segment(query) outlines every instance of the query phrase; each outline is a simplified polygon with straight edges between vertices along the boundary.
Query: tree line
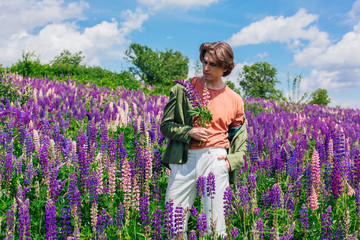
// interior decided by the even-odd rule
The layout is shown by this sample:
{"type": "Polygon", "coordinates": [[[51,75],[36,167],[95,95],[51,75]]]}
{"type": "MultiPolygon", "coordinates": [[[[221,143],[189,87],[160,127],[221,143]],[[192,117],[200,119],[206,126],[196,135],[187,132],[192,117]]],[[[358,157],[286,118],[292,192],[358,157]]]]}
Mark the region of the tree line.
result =
{"type": "MultiPolygon", "coordinates": [[[[172,49],[167,49],[164,51],[154,50],[145,45],[141,45],[133,42],[125,52],[126,60],[132,64],[128,69],[118,72],[110,71],[97,66],[87,66],[81,62],[85,59],[82,52],[71,53],[69,50],[65,50],[48,63],[42,64],[38,56],[34,53],[28,52],[23,52],[20,60],[8,67],[2,67],[0,64],[0,71],[18,72],[21,76],[38,77],[45,77],[58,80],[75,79],[80,83],[85,84],[89,82],[95,83],[99,86],[107,86],[113,88],[120,86],[130,89],[137,89],[143,85],[149,85],[153,86],[152,94],[167,94],[169,89],[174,85],[173,79],[186,79],[188,74],[189,66],[189,59],[180,52],[172,49]]],[[[288,74],[288,92],[286,96],[281,90],[276,89],[276,84],[280,82],[277,78],[277,69],[272,65],[265,61],[260,61],[250,65],[244,65],[243,69],[238,78],[240,89],[235,88],[235,84],[227,80],[226,84],[244,97],[249,97],[288,101],[289,102],[326,105],[331,102],[326,89],[318,89],[311,93],[300,93],[301,74],[290,78],[288,74]]],[[[201,67],[197,66],[197,72],[201,72],[201,67]]]]}

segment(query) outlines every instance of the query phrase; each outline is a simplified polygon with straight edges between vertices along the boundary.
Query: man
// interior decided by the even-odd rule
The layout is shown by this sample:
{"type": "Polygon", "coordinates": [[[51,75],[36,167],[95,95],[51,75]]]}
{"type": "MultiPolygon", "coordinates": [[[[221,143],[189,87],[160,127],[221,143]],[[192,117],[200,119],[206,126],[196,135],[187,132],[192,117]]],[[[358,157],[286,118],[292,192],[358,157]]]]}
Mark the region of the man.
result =
{"type": "MultiPolygon", "coordinates": [[[[164,114],[160,129],[163,135],[170,140],[162,160],[171,170],[168,182],[166,201],[173,199],[174,209],[178,206],[185,208],[191,206],[195,199],[197,191],[196,186],[196,181],[199,176],[207,177],[211,171],[215,176],[215,195],[213,201],[213,219],[216,223],[216,234],[225,235],[225,224],[223,202],[223,197],[225,190],[234,179],[234,172],[244,164],[243,158],[247,147],[247,136],[243,101],[240,96],[223,83],[222,77],[228,76],[234,67],[233,52],[230,46],[222,41],[213,43],[205,43],[200,46],[200,59],[202,63],[203,76],[192,78],[192,84],[200,96],[210,96],[208,106],[213,116],[211,124],[205,128],[197,125],[193,118],[188,112],[192,107],[183,90],[183,86],[177,84],[170,91],[170,99],[164,110],[164,114]]],[[[203,211],[207,216],[207,230],[210,234],[211,199],[206,195],[202,200],[203,204],[203,211]]]]}

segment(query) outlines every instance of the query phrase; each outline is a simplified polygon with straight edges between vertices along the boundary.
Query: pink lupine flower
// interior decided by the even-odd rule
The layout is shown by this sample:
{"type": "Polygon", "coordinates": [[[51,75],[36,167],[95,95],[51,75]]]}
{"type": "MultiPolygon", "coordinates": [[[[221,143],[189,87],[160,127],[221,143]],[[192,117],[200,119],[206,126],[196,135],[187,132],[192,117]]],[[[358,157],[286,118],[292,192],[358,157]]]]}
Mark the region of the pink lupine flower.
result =
{"type": "MultiPolygon", "coordinates": [[[[100,161],[99,159],[98,164],[96,171],[98,179],[98,194],[103,194],[103,188],[104,190],[103,183],[103,165],[101,160],[100,161]]],[[[100,152],[97,157],[97,158],[101,159],[101,154],[100,152]]]]}
{"type": "Polygon", "coordinates": [[[91,224],[93,232],[96,233],[96,227],[98,218],[97,213],[98,215],[98,205],[99,204],[95,203],[93,204],[92,205],[90,211],[91,220],[91,224]]]}
{"type": "Polygon", "coordinates": [[[313,150],[311,166],[311,171],[312,181],[314,185],[315,189],[317,189],[319,185],[320,181],[320,160],[319,155],[315,148],[313,150]]]}
{"type": "MultiPolygon", "coordinates": [[[[149,184],[149,180],[151,179],[152,175],[152,165],[153,159],[151,151],[147,145],[145,148],[144,160],[146,165],[145,168],[145,186],[148,188],[149,184]]],[[[149,189],[147,189],[148,192],[149,189]]]]}
{"type": "Polygon", "coordinates": [[[140,193],[139,185],[138,184],[136,180],[134,179],[136,178],[131,178],[132,188],[131,186],[132,190],[132,209],[135,210],[139,210],[140,193]]]}
{"type": "Polygon", "coordinates": [[[40,145],[40,140],[39,135],[37,130],[33,130],[33,141],[35,149],[36,152],[39,153],[40,145]]]}
{"type": "Polygon", "coordinates": [[[109,192],[110,200],[112,203],[115,193],[115,166],[114,162],[110,164],[109,169],[109,192]]]}
{"type": "Polygon", "coordinates": [[[328,153],[327,151],[328,157],[328,162],[332,163],[333,162],[334,152],[333,145],[333,141],[331,138],[328,143],[328,153]]]}
{"type": "Polygon", "coordinates": [[[127,215],[131,204],[132,199],[131,188],[132,188],[131,181],[131,169],[129,164],[126,158],[125,159],[123,164],[122,177],[122,189],[124,193],[124,197],[123,202],[125,210],[127,213],[127,215]]]}
{"type": "Polygon", "coordinates": [[[310,198],[310,206],[311,210],[314,210],[318,209],[319,205],[318,207],[318,200],[316,192],[314,187],[312,185],[312,188],[310,198]]]}
{"type": "Polygon", "coordinates": [[[346,182],[348,190],[347,193],[348,191],[348,196],[353,196],[355,193],[354,189],[350,186],[348,182],[346,182]]]}
{"type": "Polygon", "coordinates": [[[203,95],[203,99],[202,99],[204,107],[205,106],[209,106],[210,102],[210,94],[207,87],[207,83],[206,81],[204,85],[203,95]]]}

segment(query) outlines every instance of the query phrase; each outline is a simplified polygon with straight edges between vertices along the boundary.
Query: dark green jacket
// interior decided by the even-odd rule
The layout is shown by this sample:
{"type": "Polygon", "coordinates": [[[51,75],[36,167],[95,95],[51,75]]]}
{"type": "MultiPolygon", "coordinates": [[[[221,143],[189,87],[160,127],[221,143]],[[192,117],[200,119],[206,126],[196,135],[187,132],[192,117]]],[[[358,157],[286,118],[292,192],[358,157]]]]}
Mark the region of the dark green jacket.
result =
{"type": "MultiPolygon", "coordinates": [[[[176,84],[170,91],[170,97],[169,101],[165,107],[162,121],[160,127],[161,133],[170,140],[167,146],[167,148],[162,159],[162,163],[168,167],[169,164],[183,164],[187,162],[188,150],[192,139],[189,135],[189,131],[192,129],[193,123],[193,117],[187,113],[192,107],[183,90],[183,86],[176,84]]],[[[247,141],[246,119],[231,141],[227,157],[231,167],[230,178],[230,182],[233,183],[235,178],[234,172],[244,165],[244,156],[246,153],[248,139],[247,141]]]]}

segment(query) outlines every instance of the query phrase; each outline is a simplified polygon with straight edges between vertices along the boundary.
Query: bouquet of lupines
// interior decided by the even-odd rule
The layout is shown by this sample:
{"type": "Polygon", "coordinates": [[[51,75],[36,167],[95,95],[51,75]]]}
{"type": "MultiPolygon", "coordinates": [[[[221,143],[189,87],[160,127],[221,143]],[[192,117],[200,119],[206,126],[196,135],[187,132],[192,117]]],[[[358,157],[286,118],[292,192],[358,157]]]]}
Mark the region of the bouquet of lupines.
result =
{"type": "Polygon", "coordinates": [[[212,118],[212,114],[209,109],[208,106],[210,102],[210,95],[207,88],[207,84],[205,82],[204,89],[203,98],[200,97],[200,96],[193,86],[190,81],[188,81],[181,79],[180,79],[173,81],[177,83],[178,83],[183,86],[184,86],[184,91],[187,97],[191,103],[193,108],[194,109],[187,110],[189,114],[194,117],[194,122],[199,124],[201,127],[205,127],[209,124],[211,124],[212,118]]]}

